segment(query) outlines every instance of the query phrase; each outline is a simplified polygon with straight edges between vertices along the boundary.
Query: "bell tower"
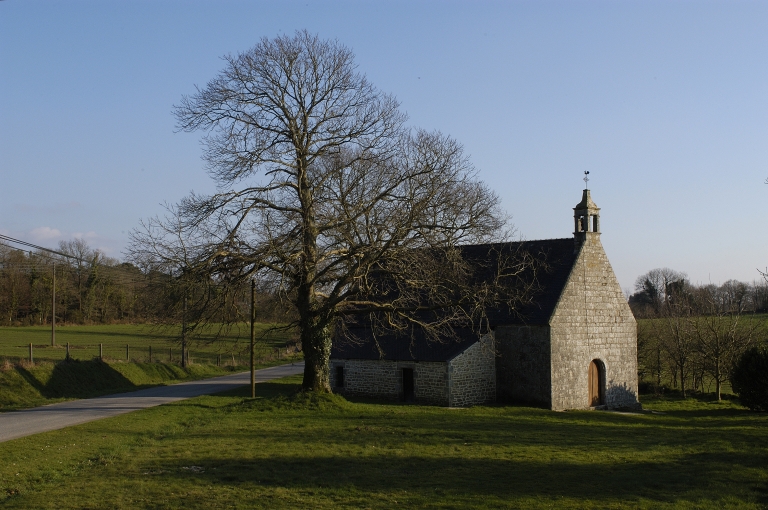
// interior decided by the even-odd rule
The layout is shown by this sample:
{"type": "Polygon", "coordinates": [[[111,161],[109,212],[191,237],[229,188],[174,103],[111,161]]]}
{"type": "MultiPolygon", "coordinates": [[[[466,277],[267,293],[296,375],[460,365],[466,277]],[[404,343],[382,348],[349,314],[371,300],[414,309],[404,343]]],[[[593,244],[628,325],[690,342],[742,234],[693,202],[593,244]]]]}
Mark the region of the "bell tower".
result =
{"type": "Polygon", "coordinates": [[[589,236],[599,236],[600,232],[599,209],[592,199],[589,189],[584,189],[581,202],[574,207],[574,229],[575,248],[578,249],[589,236]]]}

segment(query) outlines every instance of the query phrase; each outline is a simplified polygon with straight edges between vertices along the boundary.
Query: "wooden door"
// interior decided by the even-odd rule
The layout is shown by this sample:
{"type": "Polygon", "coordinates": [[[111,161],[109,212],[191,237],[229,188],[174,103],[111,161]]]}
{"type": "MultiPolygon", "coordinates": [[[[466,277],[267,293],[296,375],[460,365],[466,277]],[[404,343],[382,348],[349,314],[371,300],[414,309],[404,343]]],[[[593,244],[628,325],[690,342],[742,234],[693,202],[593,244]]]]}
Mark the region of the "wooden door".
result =
{"type": "Polygon", "coordinates": [[[589,366],[589,375],[588,379],[589,391],[589,404],[591,407],[603,405],[602,390],[602,376],[600,368],[596,360],[593,360],[589,366]]]}

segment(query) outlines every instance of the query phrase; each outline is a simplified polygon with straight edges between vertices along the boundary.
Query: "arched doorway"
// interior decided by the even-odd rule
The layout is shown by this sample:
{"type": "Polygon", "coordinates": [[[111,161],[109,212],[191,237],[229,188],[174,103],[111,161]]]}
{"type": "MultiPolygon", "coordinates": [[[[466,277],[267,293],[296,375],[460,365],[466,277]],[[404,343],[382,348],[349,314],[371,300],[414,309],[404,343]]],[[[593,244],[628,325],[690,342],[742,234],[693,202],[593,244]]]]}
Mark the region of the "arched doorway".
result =
{"type": "Polygon", "coordinates": [[[591,360],[589,367],[589,374],[588,378],[589,390],[589,406],[592,407],[604,405],[604,370],[602,362],[598,360],[591,360]]]}

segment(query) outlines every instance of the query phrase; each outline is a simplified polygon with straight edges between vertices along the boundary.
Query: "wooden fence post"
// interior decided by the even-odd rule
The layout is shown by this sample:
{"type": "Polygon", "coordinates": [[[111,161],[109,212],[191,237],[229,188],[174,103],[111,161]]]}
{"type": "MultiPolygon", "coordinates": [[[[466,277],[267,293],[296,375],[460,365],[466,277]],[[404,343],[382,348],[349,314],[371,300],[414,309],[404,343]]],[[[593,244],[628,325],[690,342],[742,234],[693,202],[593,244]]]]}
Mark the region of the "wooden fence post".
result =
{"type": "Polygon", "coordinates": [[[103,361],[103,343],[100,343],[99,346],[99,357],[100,361],[103,361]]]}
{"type": "Polygon", "coordinates": [[[152,348],[150,344],[149,349],[149,363],[152,363],[152,348]]]}
{"type": "Polygon", "coordinates": [[[31,342],[29,345],[29,362],[32,363],[33,363],[33,346],[31,342]]]}
{"type": "Polygon", "coordinates": [[[169,347],[169,362],[172,362],[173,360],[172,353],[172,349],[173,348],[169,347]]]}
{"type": "Polygon", "coordinates": [[[66,344],[66,358],[65,358],[68,362],[70,359],[70,345],[68,341],[66,344]]]}
{"type": "Polygon", "coordinates": [[[130,361],[129,354],[129,344],[126,344],[126,361],[128,362],[130,361]]]}

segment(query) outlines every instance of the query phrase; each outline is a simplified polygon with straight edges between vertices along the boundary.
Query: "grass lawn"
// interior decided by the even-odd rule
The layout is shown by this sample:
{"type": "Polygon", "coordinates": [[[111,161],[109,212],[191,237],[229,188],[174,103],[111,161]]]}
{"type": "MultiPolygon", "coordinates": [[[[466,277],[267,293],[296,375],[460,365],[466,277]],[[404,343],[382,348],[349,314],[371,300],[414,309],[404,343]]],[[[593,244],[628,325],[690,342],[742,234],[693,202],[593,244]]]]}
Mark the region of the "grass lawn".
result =
{"type": "MultiPolygon", "coordinates": [[[[35,361],[62,361],[66,355],[66,344],[70,343],[70,357],[81,360],[89,360],[99,356],[99,344],[103,344],[103,353],[106,360],[126,360],[126,344],[128,348],[128,358],[132,361],[149,361],[149,347],[152,346],[152,361],[180,361],[179,330],[155,327],[148,325],[119,324],[115,325],[69,326],[56,326],[56,346],[51,346],[51,326],[0,327],[0,363],[4,358],[14,363],[29,356],[29,344],[33,344],[33,356],[35,361]]],[[[231,328],[219,341],[214,341],[214,331],[212,327],[197,339],[189,340],[191,362],[215,364],[220,358],[222,364],[244,365],[248,363],[248,356],[250,328],[246,323],[231,328]]],[[[258,324],[256,350],[258,359],[267,359],[284,355],[288,344],[292,338],[292,333],[285,331],[268,331],[270,324],[258,324]]]]}
{"type": "Polygon", "coordinates": [[[247,388],[224,395],[203,397],[5,443],[0,448],[0,508],[383,508],[402,507],[461,508],[765,508],[768,504],[768,415],[748,412],[732,401],[664,398],[644,399],[645,408],[658,413],[556,412],[524,407],[480,407],[460,409],[348,401],[336,396],[306,396],[295,393],[299,377],[257,386],[258,399],[246,398],[247,388]]]}

